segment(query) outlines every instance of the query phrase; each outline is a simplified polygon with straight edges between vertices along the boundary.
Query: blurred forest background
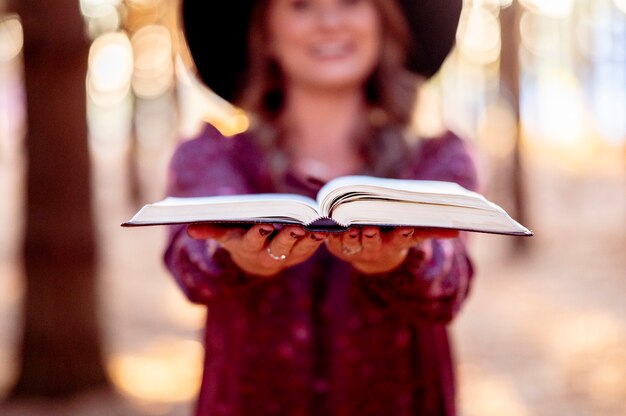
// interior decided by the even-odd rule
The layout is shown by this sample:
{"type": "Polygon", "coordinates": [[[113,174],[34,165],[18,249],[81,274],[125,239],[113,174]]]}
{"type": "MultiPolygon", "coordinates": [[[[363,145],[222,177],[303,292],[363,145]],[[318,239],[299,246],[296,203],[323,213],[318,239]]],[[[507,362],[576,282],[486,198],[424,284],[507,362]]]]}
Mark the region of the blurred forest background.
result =
{"type": "MultiPolygon", "coordinates": [[[[119,226],[141,206],[163,196],[167,161],[177,143],[192,135],[204,119],[230,134],[246,129],[246,116],[197,83],[179,30],[177,0],[60,0],[53,2],[0,0],[0,333],[0,415],[187,415],[191,411],[201,375],[204,309],[188,303],[160,263],[165,234],[163,228],[123,229],[119,226]]],[[[462,135],[477,149],[484,192],[537,234],[532,239],[473,234],[470,241],[477,273],[471,295],[460,317],[450,326],[457,360],[461,416],[626,415],[626,59],[626,0],[466,0],[456,48],[438,75],[427,84],[415,113],[415,129],[425,136],[437,133],[445,125],[462,135]]]]}

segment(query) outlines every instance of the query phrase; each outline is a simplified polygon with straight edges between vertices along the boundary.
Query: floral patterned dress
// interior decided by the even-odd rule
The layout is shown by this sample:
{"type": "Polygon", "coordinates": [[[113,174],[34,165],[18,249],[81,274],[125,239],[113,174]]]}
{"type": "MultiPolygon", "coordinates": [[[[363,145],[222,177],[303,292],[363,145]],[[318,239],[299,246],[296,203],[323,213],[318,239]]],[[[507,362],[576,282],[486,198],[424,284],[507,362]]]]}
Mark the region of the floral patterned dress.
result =
{"type": "MultiPolygon", "coordinates": [[[[232,262],[228,253],[214,241],[200,241],[188,237],[184,226],[170,226],[164,262],[190,301],[207,305],[204,373],[197,404],[197,415],[455,415],[454,368],[445,325],[457,314],[468,293],[473,270],[465,248],[465,234],[455,239],[435,240],[411,250],[405,262],[395,271],[377,275],[364,275],[330,254],[323,245],[304,263],[290,268],[270,279],[247,275],[232,262]]],[[[270,177],[263,153],[249,134],[226,138],[208,124],[197,137],[181,143],[172,157],[168,174],[168,195],[185,196],[271,192],[294,192],[314,196],[318,188],[298,179],[288,171],[279,180],[270,177]]],[[[451,132],[441,137],[420,141],[411,155],[411,162],[402,177],[454,181],[472,190],[477,187],[475,165],[468,145],[451,132]]]]}

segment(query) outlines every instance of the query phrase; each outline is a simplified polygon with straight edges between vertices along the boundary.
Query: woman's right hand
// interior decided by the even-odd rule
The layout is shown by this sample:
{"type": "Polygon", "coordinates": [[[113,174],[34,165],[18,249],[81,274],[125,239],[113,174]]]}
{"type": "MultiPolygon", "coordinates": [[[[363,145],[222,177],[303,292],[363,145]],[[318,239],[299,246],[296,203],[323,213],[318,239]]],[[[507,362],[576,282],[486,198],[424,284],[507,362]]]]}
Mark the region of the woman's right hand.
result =
{"type": "Polygon", "coordinates": [[[288,225],[276,230],[272,224],[256,224],[249,228],[209,224],[190,224],[187,229],[188,235],[196,239],[214,239],[226,250],[230,253],[232,259],[239,268],[250,274],[267,277],[272,276],[291,266],[298,264],[307,260],[328,237],[328,233],[307,231],[303,227],[295,225],[288,225]]]}

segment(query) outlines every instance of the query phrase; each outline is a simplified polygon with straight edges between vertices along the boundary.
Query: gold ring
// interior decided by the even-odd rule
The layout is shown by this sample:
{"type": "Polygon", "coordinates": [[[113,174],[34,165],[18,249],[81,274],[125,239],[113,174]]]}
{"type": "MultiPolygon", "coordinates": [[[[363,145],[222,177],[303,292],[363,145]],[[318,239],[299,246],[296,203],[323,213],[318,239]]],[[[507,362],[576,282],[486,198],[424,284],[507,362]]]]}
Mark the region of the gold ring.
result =
{"type": "Polygon", "coordinates": [[[271,251],[269,246],[268,245],[266,252],[267,250],[267,254],[274,260],[279,261],[284,261],[287,257],[287,255],[285,254],[278,255],[274,255],[271,251]]]}

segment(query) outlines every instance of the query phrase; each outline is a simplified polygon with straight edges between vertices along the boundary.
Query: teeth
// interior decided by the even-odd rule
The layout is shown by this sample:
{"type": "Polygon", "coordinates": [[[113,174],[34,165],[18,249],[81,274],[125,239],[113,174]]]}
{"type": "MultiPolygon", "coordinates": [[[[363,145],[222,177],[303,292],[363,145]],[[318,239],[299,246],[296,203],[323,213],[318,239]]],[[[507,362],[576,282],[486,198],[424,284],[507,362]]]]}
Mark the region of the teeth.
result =
{"type": "Polygon", "coordinates": [[[333,44],[331,45],[326,45],[316,46],[314,50],[317,54],[324,55],[335,55],[345,53],[346,49],[345,45],[341,44],[333,44]]]}

